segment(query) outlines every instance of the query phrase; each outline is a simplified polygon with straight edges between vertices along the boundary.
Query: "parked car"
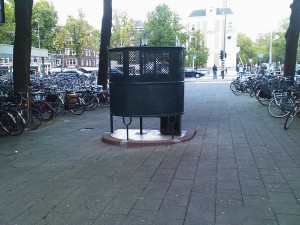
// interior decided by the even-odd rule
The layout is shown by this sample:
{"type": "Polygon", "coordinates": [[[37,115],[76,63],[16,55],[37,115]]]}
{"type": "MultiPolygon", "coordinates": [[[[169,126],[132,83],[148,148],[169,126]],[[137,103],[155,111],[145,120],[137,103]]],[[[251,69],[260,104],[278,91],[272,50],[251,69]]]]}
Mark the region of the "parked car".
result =
{"type": "Polygon", "coordinates": [[[197,69],[197,73],[198,72],[204,75],[201,76],[205,76],[207,73],[207,69],[205,68],[200,68],[202,69],[197,69]]]}
{"type": "Polygon", "coordinates": [[[196,70],[191,68],[185,67],[184,69],[184,73],[185,77],[193,77],[198,78],[205,75],[204,73],[200,72],[199,72],[196,70]]]}

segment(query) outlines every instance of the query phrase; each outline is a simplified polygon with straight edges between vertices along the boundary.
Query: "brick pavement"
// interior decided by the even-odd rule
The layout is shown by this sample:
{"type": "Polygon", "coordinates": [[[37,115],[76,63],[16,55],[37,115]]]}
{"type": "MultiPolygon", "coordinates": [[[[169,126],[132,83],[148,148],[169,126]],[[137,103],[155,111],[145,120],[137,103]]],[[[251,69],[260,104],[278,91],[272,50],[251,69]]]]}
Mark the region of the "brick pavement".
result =
{"type": "MultiPolygon", "coordinates": [[[[236,96],[231,93],[228,82],[219,80],[212,82],[208,77],[186,81],[185,106],[185,113],[182,118],[182,129],[196,129],[196,136],[189,141],[166,146],[156,146],[131,148],[106,144],[101,141],[101,135],[109,130],[109,108],[100,108],[92,112],[86,112],[79,117],[74,115],[60,116],[50,125],[35,131],[28,131],[18,137],[0,138],[0,225],[22,225],[110,225],[114,224],[131,225],[213,225],[300,225],[300,121],[296,119],[287,132],[283,128],[284,120],[272,118],[268,115],[266,107],[261,105],[254,99],[246,95],[236,96]]],[[[159,129],[159,118],[149,118],[144,120],[144,129],[159,129]]],[[[120,118],[115,118],[115,127],[125,128],[120,118]]],[[[138,121],[133,120],[132,128],[138,128],[138,121]]]]}

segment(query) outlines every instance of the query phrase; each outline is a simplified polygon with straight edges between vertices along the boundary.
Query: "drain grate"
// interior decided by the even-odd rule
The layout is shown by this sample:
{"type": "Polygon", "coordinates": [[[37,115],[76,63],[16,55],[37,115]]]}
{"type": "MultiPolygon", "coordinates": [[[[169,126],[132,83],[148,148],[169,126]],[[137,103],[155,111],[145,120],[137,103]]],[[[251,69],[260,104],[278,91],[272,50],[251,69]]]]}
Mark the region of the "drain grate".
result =
{"type": "Polygon", "coordinates": [[[83,129],[79,129],[78,131],[82,132],[86,132],[91,131],[95,128],[81,128],[83,129]]]}

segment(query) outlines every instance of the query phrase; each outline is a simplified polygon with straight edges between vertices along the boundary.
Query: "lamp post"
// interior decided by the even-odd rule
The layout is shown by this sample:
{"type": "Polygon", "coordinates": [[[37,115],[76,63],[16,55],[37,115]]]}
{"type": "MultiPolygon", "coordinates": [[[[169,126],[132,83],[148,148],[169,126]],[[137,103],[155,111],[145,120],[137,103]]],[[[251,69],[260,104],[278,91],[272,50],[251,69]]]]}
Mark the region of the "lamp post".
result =
{"type": "MultiPolygon", "coordinates": [[[[272,31],[270,31],[270,36],[269,51],[269,72],[272,68],[273,70],[272,59],[272,54],[273,38],[272,31]]],[[[274,39],[276,42],[279,38],[280,37],[276,34],[275,33],[274,39]]]]}
{"type": "Polygon", "coordinates": [[[34,21],[37,23],[38,27],[37,26],[38,38],[38,46],[40,49],[40,30],[39,21],[37,20],[34,21]]]}
{"type": "Polygon", "coordinates": [[[222,62],[221,62],[222,64],[222,72],[221,70],[222,79],[224,79],[225,71],[225,59],[227,54],[226,53],[226,33],[227,17],[227,0],[225,0],[225,6],[223,10],[224,18],[224,24],[223,45],[223,53],[224,55],[222,59],[221,58],[222,62]]]}
{"type": "MultiPolygon", "coordinates": [[[[226,33],[227,17],[227,0],[225,0],[225,6],[223,14],[224,12],[224,35],[223,39],[224,37],[223,43],[224,41],[223,46],[224,56],[227,56],[226,55],[226,33]]],[[[224,62],[225,60],[226,57],[224,57],[224,62]]]]}
{"type": "Polygon", "coordinates": [[[270,31],[270,36],[269,51],[269,72],[271,72],[272,64],[272,31],[270,31]]]}

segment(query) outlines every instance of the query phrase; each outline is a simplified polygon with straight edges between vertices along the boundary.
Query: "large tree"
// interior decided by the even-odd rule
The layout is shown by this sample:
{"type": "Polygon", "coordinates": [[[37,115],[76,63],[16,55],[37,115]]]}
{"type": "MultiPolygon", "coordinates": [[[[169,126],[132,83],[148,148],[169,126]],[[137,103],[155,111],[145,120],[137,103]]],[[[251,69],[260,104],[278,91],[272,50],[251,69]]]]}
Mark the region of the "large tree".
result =
{"type": "Polygon", "coordinates": [[[57,13],[54,7],[54,4],[46,0],[40,0],[33,5],[32,14],[32,26],[33,30],[32,41],[34,47],[38,47],[40,43],[40,47],[43,48],[48,49],[51,53],[53,50],[53,39],[55,38],[56,34],[55,29],[57,25],[58,19],[57,13]]]}
{"type": "Polygon", "coordinates": [[[296,59],[297,53],[297,49],[299,37],[300,27],[300,0],[294,0],[290,7],[291,9],[290,23],[287,31],[285,36],[286,42],[285,61],[284,72],[285,76],[289,76],[293,78],[294,78],[295,72],[296,59]]]}
{"type": "Polygon", "coordinates": [[[251,63],[255,63],[257,58],[257,53],[256,55],[254,44],[252,40],[249,37],[242,33],[239,33],[237,37],[237,46],[239,46],[240,50],[239,52],[240,56],[241,59],[244,64],[246,64],[250,65],[251,63]],[[250,59],[254,60],[253,62],[249,62],[251,61],[250,59]]]}
{"type": "Polygon", "coordinates": [[[134,33],[132,27],[132,21],[128,16],[126,12],[118,11],[120,10],[115,10],[114,12],[113,10],[112,21],[112,31],[111,40],[110,42],[112,47],[129,46],[131,45],[132,37],[134,37],[134,33]]]}
{"type": "MultiPolygon", "coordinates": [[[[80,18],[76,19],[71,16],[68,17],[65,28],[68,33],[68,37],[65,37],[66,45],[67,48],[70,48],[75,51],[77,62],[79,62],[79,58],[83,55],[83,51],[90,46],[91,41],[91,37],[90,33],[92,29],[92,28],[85,19],[85,14],[81,11],[79,11],[79,17],[80,18]]],[[[77,63],[78,67],[79,63],[77,63]]]]}
{"type": "Polygon", "coordinates": [[[4,3],[5,5],[4,10],[5,8],[5,23],[1,26],[0,27],[0,43],[2,44],[6,44],[13,45],[14,41],[15,29],[15,25],[14,8],[14,4],[13,0],[10,0],[4,3]]]}
{"type": "Polygon", "coordinates": [[[107,80],[108,60],[108,49],[110,42],[111,35],[112,19],[112,0],[103,0],[103,14],[101,30],[101,41],[100,45],[99,62],[99,63],[98,84],[103,86],[104,89],[107,89],[107,80]]]}
{"type": "Polygon", "coordinates": [[[149,39],[149,45],[156,46],[175,46],[176,36],[180,39],[181,43],[185,43],[181,41],[186,38],[182,33],[183,27],[180,22],[180,16],[176,13],[171,11],[167,4],[161,4],[156,7],[154,11],[147,13],[147,20],[144,25],[145,32],[149,39]]]}
{"type": "Polygon", "coordinates": [[[13,53],[14,56],[13,61],[13,69],[14,87],[14,91],[16,95],[19,92],[23,92],[27,91],[27,87],[30,81],[29,78],[30,70],[31,48],[32,39],[31,36],[31,26],[32,10],[33,0],[15,0],[15,20],[16,24],[15,33],[15,39],[13,53]]]}
{"type": "Polygon", "coordinates": [[[192,56],[196,56],[196,60],[195,58],[194,63],[195,68],[199,68],[204,67],[207,61],[208,57],[208,49],[206,46],[204,34],[199,30],[196,30],[191,33],[191,36],[187,50],[187,65],[191,65],[192,62],[191,57],[192,56]]]}

